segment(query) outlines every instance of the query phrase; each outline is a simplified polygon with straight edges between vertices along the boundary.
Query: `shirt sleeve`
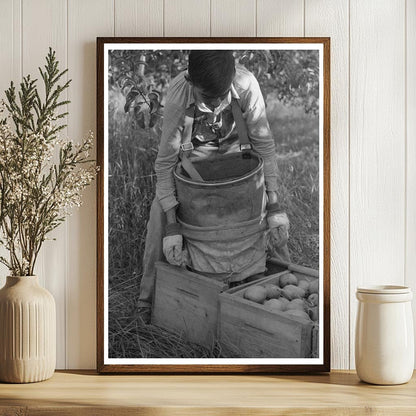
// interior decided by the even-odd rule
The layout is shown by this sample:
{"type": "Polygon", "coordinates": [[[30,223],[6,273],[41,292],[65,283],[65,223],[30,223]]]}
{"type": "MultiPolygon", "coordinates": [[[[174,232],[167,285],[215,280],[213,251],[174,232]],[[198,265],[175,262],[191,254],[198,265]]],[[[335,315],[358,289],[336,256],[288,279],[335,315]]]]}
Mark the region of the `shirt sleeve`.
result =
{"type": "Polygon", "coordinates": [[[179,102],[175,102],[175,98],[172,94],[167,96],[164,112],[164,117],[161,137],[159,149],[155,164],[155,172],[157,177],[156,190],[156,196],[160,203],[162,208],[165,212],[179,204],[177,200],[173,175],[173,171],[178,161],[178,157],[182,138],[184,115],[184,106],[179,102]]]}
{"type": "Polygon", "coordinates": [[[278,169],[277,164],[275,144],[274,139],[271,132],[266,113],[266,108],[261,90],[257,80],[252,73],[248,73],[248,85],[240,95],[241,99],[241,104],[243,115],[247,125],[248,133],[251,142],[255,151],[260,154],[264,161],[264,170],[266,190],[271,191],[278,191],[277,180],[277,175],[278,169]]]}

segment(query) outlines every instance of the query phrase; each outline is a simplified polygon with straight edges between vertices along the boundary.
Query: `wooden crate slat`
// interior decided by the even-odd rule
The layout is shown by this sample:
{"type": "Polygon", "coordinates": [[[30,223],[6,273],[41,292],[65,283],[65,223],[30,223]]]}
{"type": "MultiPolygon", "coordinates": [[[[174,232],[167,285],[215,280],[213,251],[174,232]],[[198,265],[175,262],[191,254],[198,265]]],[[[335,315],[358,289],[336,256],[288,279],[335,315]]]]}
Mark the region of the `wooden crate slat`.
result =
{"type": "Polygon", "coordinates": [[[154,301],[152,313],[152,323],[183,336],[186,340],[209,348],[213,346],[217,337],[217,325],[219,305],[218,295],[223,291],[228,288],[227,284],[206,277],[189,271],[185,269],[158,262],[156,266],[157,272],[154,301]]]}
{"type": "MultiPolygon", "coordinates": [[[[306,321],[301,318],[290,316],[283,312],[271,310],[260,304],[244,299],[244,293],[247,287],[267,283],[278,284],[281,277],[291,271],[285,271],[264,278],[250,284],[245,285],[237,290],[229,290],[219,295],[220,303],[219,328],[219,342],[225,354],[243,357],[295,358],[316,356],[318,332],[312,333],[315,325],[312,321],[306,321]]],[[[315,280],[315,273],[307,274],[308,270],[302,268],[301,272],[293,272],[299,280],[315,280]]]]}
{"type": "Polygon", "coordinates": [[[224,302],[221,306],[220,339],[221,344],[229,349],[231,345],[239,346],[245,357],[254,357],[287,358],[300,356],[302,352],[302,341],[304,341],[303,326],[299,323],[283,317],[277,317],[267,311],[254,308],[248,308],[244,310],[241,305],[224,302]]]}
{"type": "Polygon", "coordinates": [[[223,355],[231,357],[276,358],[317,357],[318,348],[319,326],[310,321],[288,315],[283,312],[269,310],[263,305],[244,299],[244,292],[250,286],[267,283],[278,284],[280,277],[290,272],[294,273],[300,280],[315,280],[315,277],[310,275],[307,270],[293,271],[286,270],[228,290],[227,284],[187,270],[160,262],[156,264],[157,272],[155,296],[152,314],[152,322],[156,325],[178,334],[188,341],[210,348],[219,340],[223,355]]]}
{"type": "MultiPolygon", "coordinates": [[[[159,286],[155,300],[155,304],[153,318],[153,323],[168,330],[172,330],[183,336],[189,341],[206,346],[212,345],[214,339],[216,335],[217,314],[218,306],[213,304],[208,304],[202,301],[204,297],[198,298],[188,295],[184,292],[172,292],[171,288],[164,288],[159,286]]],[[[218,294],[214,294],[215,298],[217,298],[218,294]]]]}

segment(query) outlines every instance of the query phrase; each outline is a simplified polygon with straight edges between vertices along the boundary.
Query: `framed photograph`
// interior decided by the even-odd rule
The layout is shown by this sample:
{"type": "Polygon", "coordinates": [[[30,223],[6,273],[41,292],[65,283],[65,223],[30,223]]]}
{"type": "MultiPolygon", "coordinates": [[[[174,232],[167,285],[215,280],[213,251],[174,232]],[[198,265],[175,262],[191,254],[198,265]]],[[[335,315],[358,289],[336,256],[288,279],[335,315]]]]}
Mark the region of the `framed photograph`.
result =
{"type": "Polygon", "coordinates": [[[100,373],[265,373],[330,371],[330,38],[97,38],[97,162],[100,167],[97,191],[97,364],[100,373]]]}

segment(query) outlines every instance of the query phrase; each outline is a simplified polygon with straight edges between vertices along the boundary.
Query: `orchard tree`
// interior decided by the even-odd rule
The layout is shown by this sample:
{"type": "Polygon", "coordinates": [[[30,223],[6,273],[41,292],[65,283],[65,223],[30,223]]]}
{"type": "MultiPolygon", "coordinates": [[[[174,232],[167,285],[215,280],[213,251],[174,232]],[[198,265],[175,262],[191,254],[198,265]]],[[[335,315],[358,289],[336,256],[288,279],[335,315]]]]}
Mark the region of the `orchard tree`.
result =
{"type": "Polygon", "coordinates": [[[236,55],[238,62],[242,64],[254,74],[258,80],[265,99],[268,93],[276,92],[277,97],[283,104],[303,107],[306,113],[310,113],[317,114],[319,110],[319,56],[317,51],[311,50],[258,50],[254,51],[237,51],[236,55]]]}
{"type": "MultiPolygon", "coordinates": [[[[109,88],[122,94],[125,98],[124,112],[132,112],[135,121],[140,128],[150,128],[155,127],[161,123],[163,115],[163,103],[170,81],[180,72],[187,68],[189,51],[175,50],[112,50],[109,54],[109,88]]],[[[309,50],[236,50],[234,54],[237,62],[243,65],[255,75],[265,98],[270,93],[275,93],[278,99],[284,104],[302,107],[308,113],[317,114],[319,110],[319,56],[317,51],[309,50]]]]}

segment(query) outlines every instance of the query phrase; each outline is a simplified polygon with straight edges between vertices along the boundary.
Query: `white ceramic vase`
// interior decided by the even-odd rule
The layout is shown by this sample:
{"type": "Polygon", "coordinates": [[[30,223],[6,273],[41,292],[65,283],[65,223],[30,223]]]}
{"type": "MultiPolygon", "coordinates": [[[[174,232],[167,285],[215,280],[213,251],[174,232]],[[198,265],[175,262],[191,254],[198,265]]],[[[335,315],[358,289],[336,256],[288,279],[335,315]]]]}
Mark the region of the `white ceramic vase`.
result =
{"type": "Polygon", "coordinates": [[[53,375],[56,364],[56,313],[54,297],[45,289],[40,287],[36,276],[24,276],[20,277],[8,276],[5,285],[0,291],[0,381],[12,383],[25,383],[36,382],[48,379],[53,375]]]}
{"type": "Polygon", "coordinates": [[[355,361],[357,373],[361,380],[368,383],[384,385],[389,385],[406,383],[411,379],[414,367],[414,335],[411,302],[413,296],[410,288],[402,286],[375,286],[367,288],[358,288],[356,295],[359,301],[357,318],[355,348],[355,361]]]}

